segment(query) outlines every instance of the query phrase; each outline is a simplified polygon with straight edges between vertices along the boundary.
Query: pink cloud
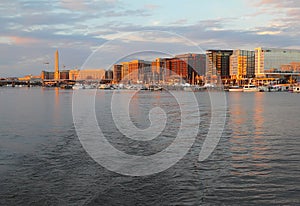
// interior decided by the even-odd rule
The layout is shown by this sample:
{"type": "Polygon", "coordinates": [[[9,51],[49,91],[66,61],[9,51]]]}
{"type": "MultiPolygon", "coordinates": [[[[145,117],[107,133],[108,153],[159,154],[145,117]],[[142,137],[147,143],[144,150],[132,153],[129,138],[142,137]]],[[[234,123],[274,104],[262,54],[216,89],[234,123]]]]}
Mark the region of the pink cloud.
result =
{"type": "Polygon", "coordinates": [[[65,9],[73,10],[77,11],[84,10],[87,8],[85,0],[79,0],[75,1],[71,0],[63,0],[60,2],[62,7],[67,8],[65,9]]]}
{"type": "Polygon", "coordinates": [[[12,36],[3,36],[1,37],[0,38],[1,39],[2,39],[1,43],[10,44],[18,45],[33,44],[40,42],[40,40],[33,38],[28,37],[12,36]]]}
{"type": "Polygon", "coordinates": [[[298,0],[291,0],[287,1],[279,0],[260,0],[260,1],[255,3],[255,6],[272,6],[278,8],[299,8],[300,6],[300,1],[298,0]]]}

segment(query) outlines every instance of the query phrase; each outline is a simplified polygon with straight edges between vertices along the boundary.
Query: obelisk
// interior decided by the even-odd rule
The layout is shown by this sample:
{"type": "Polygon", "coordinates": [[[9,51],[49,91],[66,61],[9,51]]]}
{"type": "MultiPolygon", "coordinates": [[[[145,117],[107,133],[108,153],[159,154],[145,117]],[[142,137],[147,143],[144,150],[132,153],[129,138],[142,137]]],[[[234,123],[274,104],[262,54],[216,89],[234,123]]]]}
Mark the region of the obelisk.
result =
{"type": "Polygon", "coordinates": [[[58,50],[56,50],[55,55],[55,68],[54,75],[54,79],[57,80],[59,79],[59,57],[58,50]]]}

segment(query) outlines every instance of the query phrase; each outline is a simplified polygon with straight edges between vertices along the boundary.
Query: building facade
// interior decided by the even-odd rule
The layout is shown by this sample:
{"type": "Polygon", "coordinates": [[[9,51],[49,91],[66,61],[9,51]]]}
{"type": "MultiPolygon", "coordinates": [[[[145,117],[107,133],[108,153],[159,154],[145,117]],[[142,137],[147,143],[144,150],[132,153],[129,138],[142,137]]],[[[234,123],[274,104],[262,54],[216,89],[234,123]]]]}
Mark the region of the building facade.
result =
{"type": "Polygon", "coordinates": [[[122,62],[121,78],[121,79],[125,84],[128,80],[129,82],[129,75],[128,77],[129,71],[129,62],[122,62]]]}
{"type": "Polygon", "coordinates": [[[59,71],[59,80],[69,80],[69,74],[70,70],[63,70],[59,71]]]}
{"type": "Polygon", "coordinates": [[[73,80],[73,81],[77,80],[79,73],[80,70],[70,70],[69,73],[69,80],[73,80]]]}
{"type": "Polygon", "coordinates": [[[151,62],[151,66],[152,78],[153,76],[152,81],[154,83],[164,83],[165,79],[165,73],[166,63],[166,59],[162,58],[156,58],[155,60],[151,62]]]}
{"type": "Polygon", "coordinates": [[[196,82],[197,77],[206,75],[205,74],[206,68],[206,56],[205,54],[201,54],[190,53],[186,54],[176,55],[175,57],[180,59],[186,62],[188,67],[187,82],[191,84],[195,84],[196,82]]]}
{"type": "Polygon", "coordinates": [[[233,51],[234,50],[207,50],[206,53],[206,76],[208,80],[215,79],[219,78],[220,76],[223,80],[224,79],[230,78],[230,56],[232,55],[233,51]]]}
{"type": "Polygon", "coordinates": [[[85,70],[80,70],[78,74],[77,80],[81,81],[85,80],[86,81],[100,81],[104,79],[105,79],[105,70],[103,69],[89,69],[85,70]]]}
{"type": "Polygon", "coordinates": [[[244,50],[234,50],[232,55],[230,57],[230,75],[231,79],[242,80],[242,79],[253,78],[255,77],[255,53],[254,51],[244,50]]]}
{"type": "Polygon", "coordinates": [[[268,74],[277,73],[283,72],[286,68],[286,65],[293,67],[293,70],[298,70],[297,64],[298,66],[300,62],[300,50],[290,49],[267,48],[260,48],[262,47],[258,48],[255,48],[255,75],[258,77],[264,76],[268,74]]]}
{"type": "Polygon", "coordinates": [[[122,79],[122,65],[118,64],[117,64],[113,66],[113,82],[115,83],[119,83],[122,79]]]}
{"type": "Polygon", "coordinates": [[[44,80],[53,80],[54,78],[54,72],[42,71],[40,77],[41,75],[41,79],[44,80]]]}
{"type": "Polygon", "coordinates": [[[142,60],[132,60],[134,61],[130,61],[128,65],[128,74],[130,82],[135,83],[148,83],[152,80],[149,80],[152,78],[151,71],[151,62],[146,61],[142,60]]]}

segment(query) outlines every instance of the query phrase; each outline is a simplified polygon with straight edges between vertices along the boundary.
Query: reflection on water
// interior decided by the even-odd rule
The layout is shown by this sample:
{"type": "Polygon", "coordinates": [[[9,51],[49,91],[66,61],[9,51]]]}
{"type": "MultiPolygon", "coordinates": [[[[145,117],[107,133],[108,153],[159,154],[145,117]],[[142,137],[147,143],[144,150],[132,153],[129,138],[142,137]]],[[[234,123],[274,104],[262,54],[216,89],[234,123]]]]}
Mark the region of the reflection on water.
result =
{"type": "MultiPolygon", "coordinates": [[[[0,88],[0,139],[0,205],[7,205],[299,205],[300,177],[299,105],[300,95],[287,93],[228,93],[228,118],[222,138],[213,154],[204,162],[197,161],[201,146],[209,126],[210,108],[207,94],[201,92],[197,93],[201,115],[200,131],[195,144],[184,158],[171,168],[161,173],[144,177],[127,177],[109,171],[94,162],[83,149],[76,135],[72,120],[72,95],[73,91],[47,88],[0,88]]],[[[165,110],[172,121],[167,123],[169,131],[156,141],[140,144],[130,141],[120,134],[113,124],[111,117],[105,108],[110,107],[111,91],[97,91],[96,96],[96,108],[99,124],[105,124],[104,132],[111,135],[111,143],[117,147],[121,144],[130,143],[128,148],[119,148],[129,152],[157,152],[168,146],[172,141],[180,123],[177,103],[165,92],[142,92],[135,95],[130,104],[133,123],[141,128],[149,126],[148,114],[151,108],[159,106],[165,110]]],[[[93,91],[85,91],[94,96],[93,91]]],[[[185,96],[184,92],[179,94],[185,96]]]]}
{"type": "Polygon", "coordinates": [[[252,176],[263,175],[268,173],[270,167],[266,161],[263,161],[267,158],[272,158],[272,156],[266,156],[263,154],[267,154],[269,149],[269,141],[267,136],[264,136],[264,122],[265,120],[263,115],[265,106],[264,97],[265,97],[263,93],[254,93],[251,97],[251,99],[242,93],[238,93],[236,94],[232,94],[230,100],[234,102],[234,104],[230,104],[232,108],[230,109],[231,115],[230,122],[233,134],[230,140],[232,142],[231,146],[232,160],[232,167],[233,169],[231,173],[235,175],[243,176],[247,175],[252,176]],[[255,168],[250,170],[249,168],[255,168]]]}

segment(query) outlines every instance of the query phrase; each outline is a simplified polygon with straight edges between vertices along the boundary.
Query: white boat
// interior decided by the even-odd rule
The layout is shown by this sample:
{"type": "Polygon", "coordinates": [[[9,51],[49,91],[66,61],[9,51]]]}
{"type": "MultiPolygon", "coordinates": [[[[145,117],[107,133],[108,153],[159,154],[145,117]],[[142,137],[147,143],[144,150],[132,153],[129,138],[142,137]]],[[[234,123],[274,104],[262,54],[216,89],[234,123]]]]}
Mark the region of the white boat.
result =
{"type": "Polygon", "coordinates": [[[85,89],[95,89],[96,87],[96,85],[94,84],[86,84],[84,85],[85,89]]]}
{"type": "Polygon", "coordinates": [[[278,85],[270,85],[268,86],[262,86],[258,87],[259,91],[262,92],[277,92],[282,91],[282,86],[278,85]]]}
{"type": "Polygon", "coordinates": [[[73,85],[72,89],[76,90],[79,89],[85,89],[85,86],[82,84],[77,83],[73,85]]]}
{"type": "Polygon", "coordinates": [[[243,92],[243,87],[237,85],[235,86],[230,86],[228,91],[231,92],[243,92]]]}
{"type": "Polygon", "coordinates": [[[293,93],[300,93],[300,85],[296,86],[293,86],[293,93]]]}
{"type": "Polygon", "coordinates": [[[108,90],[114,89],[111,85],[107,84],[102,84],[97,88],[101,89],[108,90]]]}
{"type": "Polygon", "coordinates": [[[243,90],[243,92],[257,92],[260,90],[254,85],[250,85],[252,84],[248,85],[244,85],[243,90]]]}

